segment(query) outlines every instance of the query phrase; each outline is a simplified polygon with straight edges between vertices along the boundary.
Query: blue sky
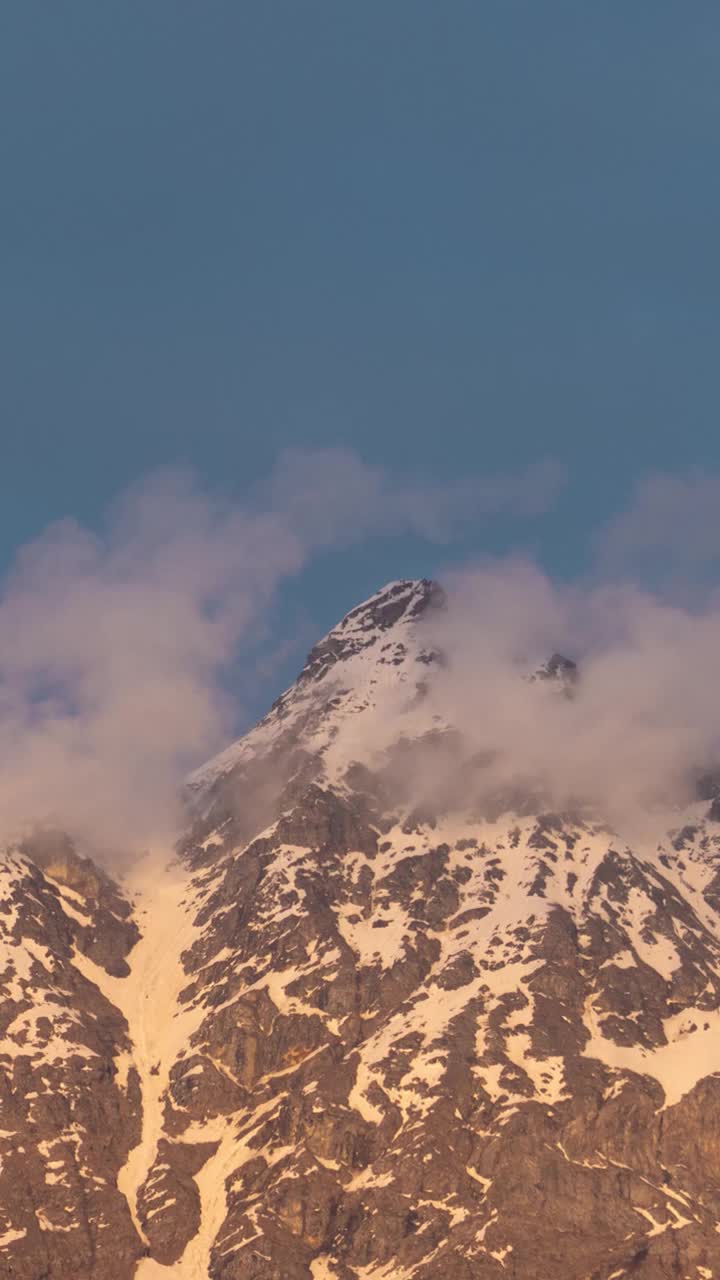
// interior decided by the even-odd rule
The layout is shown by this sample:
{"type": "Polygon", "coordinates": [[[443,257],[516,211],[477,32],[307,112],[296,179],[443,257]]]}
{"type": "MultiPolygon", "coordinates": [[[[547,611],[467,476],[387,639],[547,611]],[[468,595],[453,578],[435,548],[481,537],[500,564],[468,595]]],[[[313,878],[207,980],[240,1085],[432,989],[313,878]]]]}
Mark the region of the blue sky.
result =
{"type": "Polygon", "coordinates": [[[67,2],[5,6],[0,17],[0,207],[3,481],[0,527],[3,560],[52,520],[69,513],[93,527],[113,495],[161,463],[190,463],[210,489],[242,499],[287,447],[351,446],[369,463],[423,483],[516,471],[548,457],[567,466],[569,482],[553,509],[537,520],[480,517],[443,548],[412,534],[379,538],[318,558],[287,594],[288,629],[301,611],[318,632],[386,579],[431,572],[475,554],[528,546],[551,572],[566,577],[583,568],[592,531],[622,506],[644,472],[719,467],[718,394],[720,12],[714,3],[609,5],[421,0],[222,2],[67,2]]]}

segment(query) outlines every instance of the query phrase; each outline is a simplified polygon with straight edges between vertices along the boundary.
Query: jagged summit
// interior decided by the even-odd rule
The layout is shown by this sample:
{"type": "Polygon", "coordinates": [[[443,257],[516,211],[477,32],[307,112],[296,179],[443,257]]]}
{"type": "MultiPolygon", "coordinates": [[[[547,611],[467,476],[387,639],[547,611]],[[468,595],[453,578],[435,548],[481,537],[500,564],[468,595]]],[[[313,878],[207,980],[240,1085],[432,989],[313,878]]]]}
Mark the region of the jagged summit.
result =
{"type": "Polygon", "coordinates": [[[313,647],[297,680],[274,702],[269,713],[248,734],[196,771],[188,781],[189,796],[194,805],[207,788],[248,760],[275,751],[302,732],[305,747],[323,751],[336,736],[340,720],[375,706],[379,692],[401,684],[414,691],[422,671],[438,657],[423,641],[422,621],[433,611],[443,607],[446,599],[440,585],[428,579],[393,581],[351,611],[313,647]]]}
{"type": "Polygon", "coordinates": [[[554,653],[547,662],[543,664],[532,674],[531,679],[549,682],[553,682],[565,692],[570,693],[578,682],[579,674],[577,664],[572,660],[559,653],[554,653]]]}
{"type": "Polygon", "coordinates": [[[299,680],[321,680],[336,663],[377,645],[385,634],[403,624],[413,623],[429,609],[442,607],[446,598],[439,584],[428,579],[404,580],[390,583],[347,614],[311,651],[299,680]]]}

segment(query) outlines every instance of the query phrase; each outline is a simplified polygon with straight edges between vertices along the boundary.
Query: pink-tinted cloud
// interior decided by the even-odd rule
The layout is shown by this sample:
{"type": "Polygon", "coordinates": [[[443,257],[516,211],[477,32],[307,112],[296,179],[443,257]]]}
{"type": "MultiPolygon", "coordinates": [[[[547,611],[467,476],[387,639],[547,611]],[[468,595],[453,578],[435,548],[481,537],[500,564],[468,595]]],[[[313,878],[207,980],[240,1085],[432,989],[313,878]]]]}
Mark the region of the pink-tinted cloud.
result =
{"type": "Polygon", "coordinates": [[[617,822],[644,821],[653,812],[670,822],[673,810],[692,798],[694,772],[716,765],[720,757],[720,688],[716,676],[720,637],[720,610],[711,602],[700,608],[668,603],[638,586],[613,585],[585,588],[555,585],[535,565],[509,560],[449,577],[449,607],[433,638],[449,659],[433,693],[437,713],[462,730],[474,750],[492,758],[473,779],[481,794],[517,783],[539,784],[549,806],[586,805],[604,819],[617,822]],[[525,677],[558,651],[579,662],[580,679],[571,698],[560,696],[550,682],[528,683],[525,677]]]}
{"type": "Polygon", "coordinates": [[[599,570],[607,577],[651,581],[676,596],[688,599],[701,588],[711,589],[720,572],[720,474],[694,468],[682,473],[652,473],[638,480],[627,506],[600,531],[595,541],[599,570]]]}
{"type": "Polygon", "coordinates": [[[457,481],[433,484],[413,478],[411,471],[395,476],[379,467],[370,466],[349,449],[335,448],[315,452],[289,451],[282,455],[272,476],[269,488],[272,508],[283,511],[290,526],[312,545],[343,544],[371,534],[414,533],[437,542],[444,542],[472,523],[503,512],[516,517],[530,517],[542,514],[554,504],[567,478],[564,466],[552,459],[533,464],[513,474],[467,477],[457,481]]]}

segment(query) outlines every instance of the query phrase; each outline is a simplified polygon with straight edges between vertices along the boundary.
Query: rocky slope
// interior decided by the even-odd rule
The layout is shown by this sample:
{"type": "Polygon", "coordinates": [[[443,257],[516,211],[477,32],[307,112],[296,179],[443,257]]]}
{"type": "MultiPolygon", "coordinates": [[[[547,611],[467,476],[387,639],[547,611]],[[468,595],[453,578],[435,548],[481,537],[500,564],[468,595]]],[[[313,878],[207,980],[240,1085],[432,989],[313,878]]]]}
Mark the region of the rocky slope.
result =
{"type": "MultiPolygon", "coordinates": [[[[597,822],[543,811],[526,796],[479,802],[453,729],[429,712],[426,693],[442,660],[429,640],[442,593],[429,582],[394,583],[354,611],[314,649],[300,678],[250,734],[189,781],[191,822],[172,860],[158,851],[116,886],[53,834],[4,858],[0,894],[0,1273],[27,1280],[474,1280],[707,1280],[720,1274],[720,813],[712,781],[664,840],[629,841],[597,822]],[[457,761],[451,791],[411,785],[433,771],[433,759],[457,761]]],[[[572,697],[578,673],[556,654],[538,674],[572,697]]]]}

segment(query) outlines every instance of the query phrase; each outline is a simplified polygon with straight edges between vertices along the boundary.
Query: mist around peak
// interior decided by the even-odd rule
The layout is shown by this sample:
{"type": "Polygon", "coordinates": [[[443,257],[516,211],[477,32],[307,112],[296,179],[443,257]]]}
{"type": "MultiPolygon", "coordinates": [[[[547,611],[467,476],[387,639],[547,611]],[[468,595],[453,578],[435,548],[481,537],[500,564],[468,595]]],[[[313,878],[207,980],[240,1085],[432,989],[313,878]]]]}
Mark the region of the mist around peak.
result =
{"type": "MultiPolygon", "coordinates": [[[[192,770],[233,740],[243,712],[229,675],[249,638],[261,635],[278,592],[316,556],[368,537],[410,529],[440,541],[499,506],[519,519],[553,501],[559,475],[552,467],[528,469],[514,477],[468,479],[451,491],[389,476],[342,449],[285,455],[266,483],[240,504],[206,493],[193,474],[178,469],[161,470],[119,497],[98,533],[66,519],[21,550],[0,596],[0,814],[6,843],[39,825],[60,828],[97,856],[114,859],[172,844],[184,820],[183,783],[192,770]],[[343,498],[325,503],[321,521],[316,509],[322,492],[343,498]]],[[[716,676],[720,637],[720,599],[712,577],[720,545],[709,491],[720,497],[720,482],[692,474],[681,479],[657,478],[639,486],[629,508],[596,536],[594,561],[584,579],[558,583],[528,557],[513,555],[444,572],[440,589],[431,578],[390,583],[350,612],[313,650],[298,685],[321,690],[314,719],[323,721],[333,680],[341,692],[357,654],[384,667],[383,692],[336,732],[351,741],[345,758],[380,772],[407,802],[467,803],[479,810],[530,803],[561,810],[580,808],[614,824],[668,823],[697,798],[697,777],[712,773],[720,757],[720,688],[716,676]],[[392,683],[411,631],[418,637],[411,681],[392,683]],[[705,512],[703,540],[695,512],[683,543],[682,503],[705,512]],[[679,533],[661,519],[666,499],[679,533]],[[655,569],[642,579],[638,558],[655,569]],[[679,591],[676,567],[687,564],[679,591]]],[[[276,781],[269,767],[257,794],[276,795],[276,781]]],[[[274,703],[284,716],[285,694],[274,703]]]]}
{"type": "Polygon", "coordinates": [[[6,844],[40,825],[59,828],[104,859],[126,859],[128,852],[171,845],[183,821],[182,783],[191,770],[234,738],[244,712],[230,674],[248,641],[262,634],[279,589],[318,555],[379,534],[410,532],[444,542],[481,512],[533,517],[551,504],[563,480],[562,469],[551,463],[531,466],[514,475],[467,478],[460,484],[431,486],[372,467],[347,449],[283,453],[267,480],[239,502],[206,491],[194,473],[170,467],[147,476],[116,500],[99,530],[89,530],[70,518],[54,524],[20,552],[0,591],[0,835],[6,844]]]}
{"type": "MultiPolygon", "coordinates": [[[[720,760],[720,692],[715,674],[720,641],[720,610],[712,597],[692,609],[633,584],[596,581],[585,585],[558,585],[529,561],[512,559],[447,576],[448,607],[428,620],[426,631],[446,659],[434,676],[427,695],[427,710],[461,734],[468,758],[480,762],[471,776],[473,790],[482,797],[519,787],[541,794],[549,808],[585,809],[613,823],[642,823],[645,818],[671,821],[676,811],[698,799],[697,776],[720,760]]],[[[456,747],[448,760],[448,772],[457,773],[456,747]]],[[[435,743],[432,770],[436,776],[441,767],[435,743]]]]}

